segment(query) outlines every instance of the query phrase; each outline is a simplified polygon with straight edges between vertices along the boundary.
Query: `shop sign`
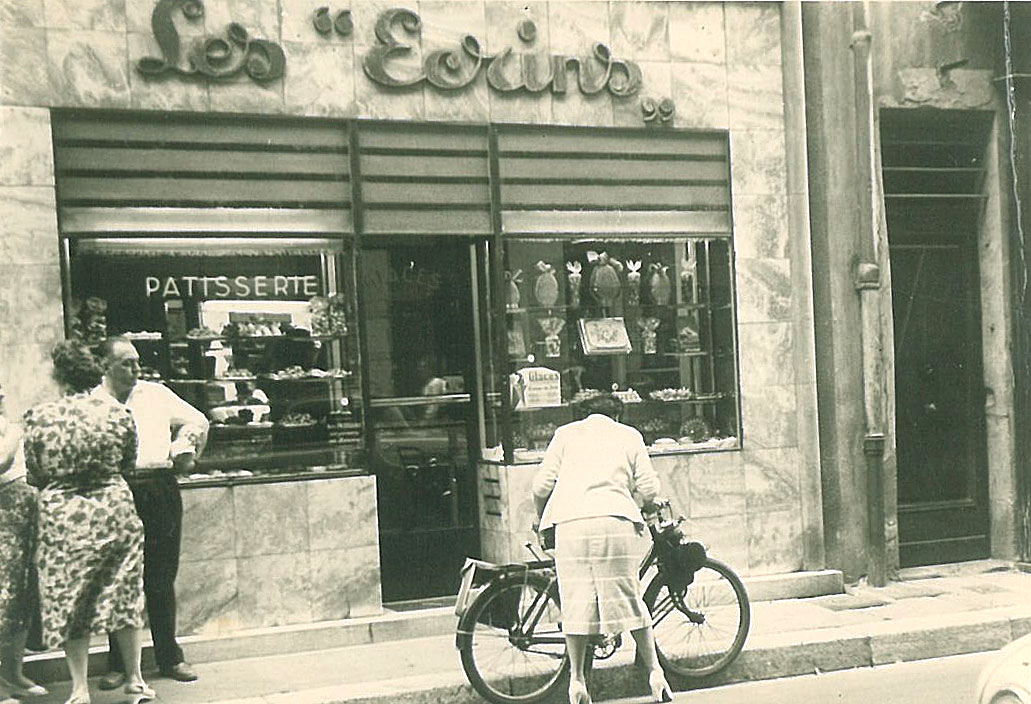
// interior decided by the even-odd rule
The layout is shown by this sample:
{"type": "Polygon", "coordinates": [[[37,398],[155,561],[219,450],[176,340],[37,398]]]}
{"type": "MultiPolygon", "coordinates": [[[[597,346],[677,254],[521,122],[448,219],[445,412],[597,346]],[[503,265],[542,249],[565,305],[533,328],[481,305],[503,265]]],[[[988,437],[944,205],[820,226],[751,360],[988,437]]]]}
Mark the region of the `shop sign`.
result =
{"type": "Polygon", "coordinates": [[[186,276],[170,277],[146,276],[145,281],[146,297],[179,298],[196,296],[204,299],[221,298],[241,299],[284,298],[309,298],[318,294],[318,277],[314,275],[285,275],[231,276],[220,275],[216,276],[186,276]]]}

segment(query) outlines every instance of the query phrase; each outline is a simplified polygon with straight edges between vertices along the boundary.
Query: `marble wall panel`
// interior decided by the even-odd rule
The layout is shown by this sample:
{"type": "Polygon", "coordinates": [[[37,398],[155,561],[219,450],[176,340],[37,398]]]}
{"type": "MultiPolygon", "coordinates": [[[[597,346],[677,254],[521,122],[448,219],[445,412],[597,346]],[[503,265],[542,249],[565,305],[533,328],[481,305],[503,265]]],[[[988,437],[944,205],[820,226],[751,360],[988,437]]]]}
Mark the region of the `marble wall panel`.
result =
{"type": "Polygon", "coordinates": [[[725,24],[724,4],[716,2],[677,2],[670,4],[669,15],[669,32],[670,52],[672,60],[726,64],[725,24]]]}
{"type": "Polygon", "coordinates": [[[749,449],[743,452],[747,512],[751,515],[778,510],[798,510],[801,504],[800,477],[803,467],[799,451],[795,447],[782,449],[756,450],[749,449]]]}
{"type": "Polygon", "coordinates": [[[238,585],[238,610],[241,628],[256,628],[312,622],[310,554],[306,551],[299,551],[294,553],[237,558],[238,585]]]}
{"type": "MultiPolygon", "coordinates": [[[[208,84],[202,80],[183,79],[178,77],[160,78],[149,78],[140,73],[136,67],[141,59],[148,57],[161,58],[161,52],[152,34],[148,32],[131,32],[127,34],[128,58],[128,76],[131,92],[131,104],[134,109],[161,110],[172,110],[194,112],[206,112],[210,107],[208,84]]],[[[184,54],[181,62],[183,66],[187,65],[187,58],[184,54]]]]}
{"type": "Polygon", "coordinates": [[[374,545],[357,548],[336,550],[317,550],[312,552],[310,558],[311,573],[310,580],[312,617],[315,621],[340,619],[374,615],[382,612],[382,606],[378,547],[374,545]]]}
{"type": "Polygon", "coordinates": [[[735,197],[742,195],[756,195],[783,194],[786,188],[787,176],[785,137],[783,130],[749,130],[731,129],[731,148],[732,192],[735,197]]]}
{"type": "Polygon", "coordinates": [[[749,536],[748,525],[741,515],[687,519],[683,526],[684,533],[694,540],[699,540],[707,546],[709,555],[728,564],[739,574],[748,574],[749,536]]]}
{"type": "Polygon", "coordinates": [[[663,98],[674,96],[670,62],[650,61],[638,62],[642,72],[642,85],[637,94],[624,97],[613,96],[612,101],[613,116],[614,124],[621,126],[638,127],[644,126],[641,99],[649,97],[657,101],[663,98]]]}
{"type": "MultiPolygon", "coordinates": [[[[613,122],[613,97],[607,90],[593,95],[585,95],[577,90],[571,90],[564,94],[551,95],[552,111],[552,123],[585,126],[611,126],[613,122]]],[[[541,99],[548,100],[548,94],[544,93],[541,99]]]]}
{"type": "Polygon", "coordinates": [[[206,2],[204,6],[205,10],[204,22],[207,35],[222,36],[229,24],[234,23],[241,24],[251,37],[264,38],[278,43],[280,37],[280,24],[278,3],[265,0],[218,0],[218,2],[206,2]]]}
{"type": "Polygon", "coordinates": [[[742,259],[773,258],[789,258],[790,234],[788,224],[787,197],[781,194],[752,195],[733,193],[734,241],[736,256],[742,259]]]}
{"type": "MultiPolygon", "coordinates": [[[[379,85],[367,77],[362,68],[364,59],[370,48],[377,45],[375,30],[376,20],[383,11],[397,7],[406,8],[418,13],[418,2],[391,2],[387,0],[370,0],[362,3],[353,16],[355,28],[353,35],[356,113],[363,117],[397,120],[421,120],[425,118],[425,106],[422,85],[396,88],[379,85]]],[[[421,76],[423,54],[421,36],[421,28],[414,33],[407,33],[398,22],[394,30],[395,39],[410,47],[409,53],[392,58],[390,65],[391,74],[399,78],[421,76]]]]}
{"type": "Polygon", "coordinates": [[[689,491],[690,501],[687,515],[691,518],[705,518],[718,516],[743,515],[745,507],[745,479],[741,453],[714,453],[694,455],[689,462],[689,491]]]}
{"type": "Polygon", "coordinates": [[[284,85],[284,96],[287,113],[320,116],[345,117],[353,115],[355,107],[353,49],[348,43],[327,41],[322,43],[308,42],[286,42],[284,48],[287,57],[288,75],[284,85]]]}
{"type": "Polygon", "coordinates": [[[747,523],[748,539],[748,574],[752,575],[784,573],[801,570],[803,565],[802,514],[796,509],[766,512],[748,515],[747,523]]]}
{"type": "Polygon", "coordinates": [[[46,109],[10,106],[0,108],[0,186],[54,185],[54,168],[49,113],[46,109]]]}
{"type": "Polygon", "coordinates": [[[727,63],[757,65],[780,66],[781,62],[780,9],[782,4],[773,2],[727,2],[724,7],[726,26],[733,29],[726,34],[727,63]]]}
{"type": "Polygon", "coordinates": [[[55,103],[48,67],[46,33],[44,29],[10,25],[0,22],[0,103],[10,105],[49,106],[55,103]]]}
{"type": "Polygon", "coordinates": [[[780,66],[728,66],[727,77],[730,128],[739,130],[784,129],[784,99],[782,81],[782,72],[780,66]]]}
{"type": "Polygon", "coordinates": [[[259,83],[251,79],[244,73],[229,82],[214,82],[208,85],[210,108],[212,112],[227,112],[276,114],[285,112],[284,91],[284,80],[280,79],[267,83],[259,83]]]}
{"type": "MultiPolygon", "coordinates": [[[[496,54],[510,46],[514,53],[530,53],[545,54],[554,53],[550,44],[549,3],[543,0],[524,2],[520,0],[491,0],[485,3],[486,23],[486,52],[496,54]],[[525,44],[518,38],[517,29],[520,23],[525,20],[531,20],[537,28],[536,40],[525,44]]],[[[497,122],[517,122],[546,123],[552,120],[552,103],[547,93],[531,94],[522,90],[504,94],[491,88],[488,92],[490,103],[490,120],[497,122]]],[[[575,81],[575,77],[570,72],[569,81],[575,81]]]]}
{"type": "Polygon", "coordinates": [[[44,3],[31,0],[0,0],[0,27],[45,27],[44,3]]]}
{"type": "Polygon", "coordinates": [[[228,559],[185,561],[181,563],[176,583],[178,633],[182,635],[205,635],[214,636],[242,628],[238,608],[238,580],[236,559],[228,559]]]}
{"type": "Polygon", "coordinates": [[[660,478],[662,496],[670,500],[674,513],[685,514],[690,510],[690,478],[692,469],[696,463],[695,461],[696,455],[679,454],[655,457],[652,458],[652,463],[660,478]]]}
{"type": "Polygon", "coordinates": [[[792,324],[788,322],[781,323],[763,323],[739,325],[738,333],[740,364],[741,385],[743,393],[760,392],[767,387],[779,385],[794,385],[796,377],[793,361],[793,339],[792,324]]]}
{"type": "MultiPolygon", "coordinates": [[[[23,186],[19,187],[0,187],[0,261],[15,265],[28,264],[58,265],[59,248],[56,215],[56,198],[53,186],[23,186]]],[[[59,294],[52,292],[56,299],[59,294]]],[[[4,159],[0,153],[0,163],[4,159]]]]}
{"type": "Polygon", "coordinates": [[[123,108],[130,107],[128,68],[128,56],[125,32],[48,29],[46,41],[49,78],[53,91],[53,101],[60,106],[123,108]]]}
{"type": "Polygon", "coordinates": [[[46,26],[50,28],[124,31],[126,27],[126,0],[44,0],[46,26]]]}
{"type": "Polygon", "coordinates": [[[617,57],[637,61],[670,61],[669,29],[670,4],[637,0],[614,0],[609,2],[609,16],[612,50],[617,57]]]}
{"type": "MultiPolygon", "coordinates": [[[[50,352],[52,345],[32,343],[20,343],[5,336],[0,341],[0,382],[3,386],[5,397],[5,413],[10,418],[20,418],[25,410],[39,403],[58,397],[58,389],[51,376],[50,352]]],[[[4,329],[7,321],[0,315],[0,330],[4,329]]]]}
{"type": "Polygon", "coordinates": [[[792,385],[771,386],[744,393],[741,398],[743,433],[744,443],[750,448],[769,448],[792,447],[798,444],[798,434],[799,420],[796,401],[797,397],[796,387],[792,385]]]}
{"type": "Polygon", "coordinates": [[[548,34],[544,35],[548,40],[551,52],[573,56],[586,57],[592,56],[592,49],[595,43],[600,42],[610,46],[611,40],[609,28],[609,11],[608,2],[585,0],[581,2],[548,2],[548,34]]]}
{"type": "MultiPolygon", "coordinates": [[[[141,2],[134,0],[127,0],[125,7],[125,20],[126,28],[129,33],[141,33],[152,34],[152,24],[153,12],[157,7],[157,3],[141,2]]],[[[182,41],[187,42],[186,47],[192,39],[205,36],[207,32],[203,16],[196,19],[187,18],[181,11],[176,11],[171,14],[176,30],[182,41]]]]}
{"type": "MultiPolygon", "coordinates": [[[[462,66],[470,68],[475,64],[461,48],[462,39],[470,34],[482,44],[487,36],[485,8],[481,2],[457,2],[451,0],[420,1],[420,13],[423,23],[422,42],[425,53],[441,50],[453,51],[462,57],[462,66]]],[[[441,90],[428,85],[424,92],[426,118],[430,120],[461,122],[484,122],[488,119],[490,106],[484,68],[482,66],[471,84],[459,90],[441,90]]]]}
{"type": "Polygon", "coordinates": [[[241,557],[264,555],[289,555],[307,552],[309,544],[307,508],[307,491],[303,482],[292,483],[244,485],[234,487],[234,512],[236,528],[236,556],[241,557]]]}
{"type": "Polygon", "coordinates": [[[356,477],[348,478],[306,481],[302,483],[306,490],[309,545],[311,550],[322,550],[378,546],[377,503],[375,477],[356,477]]]}
{"type": "MultiPolygon", "coordinates": [[[[351,44],[352,39],[348,37],[342,37],[334,32],[324,37],[315,30],[313,23],[316,11],[321,7],[330,7],[330,19],[335,19],[339,11],[352,8],[352,2],[348,0],[328,4],[323,0],[279,0],[280,36],[283,42],[321,42],[327,44],[351,44]]],[[[354,9],[360,12],[365,12],[363,3],[359,2],[359,7],[354,9]]]]}
{"type": "Polygon", "coordinates": [[[791,319],[793,311],[793,299],[791,281],[791,262],[787,259],[745,259],[738,257],[736,263],[737,293],[738,302],[737,315],[739,323],[768,322],[791,319]]]}
{"type": "Polygon", "coordinates": [[[672,66],[672,96],[676,105],[674,125],[679,128],[716,129],[727,129],[729,125],[729,116],[726,67],[718,64],[676,62],[672,66]]]}
{"type": "Polygon", "coordinates": [[[229,487],[206,487],[193,489],[183,492],[183,518],[181,556],[182,562],[222,560],[235,558],[235,533],[236,529],[232,494],[233,489],[229,487]]]}
{"type": "Polygon", "coordinates": [[[64,336],[60,275],[59,267],[54,265],[32,265],[0,264],[0,279],[5,285],[0,288],[0,344],[39,344],[48,349],[64,336]]]}

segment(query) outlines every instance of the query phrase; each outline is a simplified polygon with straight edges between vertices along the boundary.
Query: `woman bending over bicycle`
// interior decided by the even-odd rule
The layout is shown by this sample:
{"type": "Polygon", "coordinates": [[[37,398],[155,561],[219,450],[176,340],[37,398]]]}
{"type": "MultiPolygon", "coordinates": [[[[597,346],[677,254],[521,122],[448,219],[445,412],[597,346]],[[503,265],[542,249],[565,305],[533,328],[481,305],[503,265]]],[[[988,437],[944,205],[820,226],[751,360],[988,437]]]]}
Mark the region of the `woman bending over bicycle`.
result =
{"type": "Polygon", "coordinates": [[[623,406],[618,397],[603,395],[583,402],[587,417],[563,426],[556,431],[532,484],[540,531],[555,527],[555,556],[564,634],[571,667],[569,704],[589,704],[584,665],[590,635],[619,633],[628,629],[635,640],[638,656],[648,670],[650,691],[656,701],[672,702],[672,693],[657,659],[649,612],[642,599],[637,572],[642,554],[638,538],[644,531],[644,519],[632,495],[635,491],[647,504],[656,499],[661,484],[648,455],[640,432],[619,422],[623,406]]]}

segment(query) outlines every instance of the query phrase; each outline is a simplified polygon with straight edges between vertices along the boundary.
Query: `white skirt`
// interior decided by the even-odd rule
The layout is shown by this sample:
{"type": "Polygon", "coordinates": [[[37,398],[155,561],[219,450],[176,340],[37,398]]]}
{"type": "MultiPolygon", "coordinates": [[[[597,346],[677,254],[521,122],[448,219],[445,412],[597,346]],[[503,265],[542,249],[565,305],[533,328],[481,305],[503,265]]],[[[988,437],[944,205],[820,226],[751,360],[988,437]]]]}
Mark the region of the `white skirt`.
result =
{"type": "Polygon", "coordinates": [[[634,523],[628,519],[611,516],[577,519],[556,525],[556,546],[555,555],[564,632],[572,635],[614,634],[651,625],[651,618],[641,596],[641,585],[636,573],[645,551],[634,523]]]}

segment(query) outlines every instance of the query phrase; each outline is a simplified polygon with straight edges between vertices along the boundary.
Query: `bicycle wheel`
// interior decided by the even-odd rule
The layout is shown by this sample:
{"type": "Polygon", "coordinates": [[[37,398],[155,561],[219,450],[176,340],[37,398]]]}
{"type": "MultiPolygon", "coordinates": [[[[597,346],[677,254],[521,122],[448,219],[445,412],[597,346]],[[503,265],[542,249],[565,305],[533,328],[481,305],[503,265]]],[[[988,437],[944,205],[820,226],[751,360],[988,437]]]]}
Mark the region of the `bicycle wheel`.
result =
{"type": "Polygon", "coordinates": [[[740,578],[724,563],[707,558],[682,596],[670,593],[667,587],[656,575],[645,590],[644,600],[653,617],[653,628],[659,660],[664,669],[688,679],[695,679],[710,676],[726,668],[742,650],[750,625],[750,607],[748,597],[740,578]]]}
{"type": "Polygon", "coordinates": [[[557,584],[551,579],[535,573],[501,578],[490,585],[470,604],[459,625],[458,642],[463,669],[475,690],[486,699],[497,704],[526,704],[543,700],[564,683],[570,667],[562,630],[557,584]]]}

